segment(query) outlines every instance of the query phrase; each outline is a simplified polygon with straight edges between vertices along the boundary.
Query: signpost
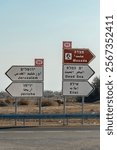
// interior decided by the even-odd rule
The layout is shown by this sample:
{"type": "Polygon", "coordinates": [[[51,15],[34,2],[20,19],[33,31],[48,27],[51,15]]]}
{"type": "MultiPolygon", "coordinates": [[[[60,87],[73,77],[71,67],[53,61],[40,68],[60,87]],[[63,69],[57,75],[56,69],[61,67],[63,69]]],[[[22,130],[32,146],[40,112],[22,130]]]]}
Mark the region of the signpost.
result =
{"type": "Polygon", "coordinates": [[[63,57],[64,64],[71,64],[69,63],[74,64],[82,63],[86,64],[90,63],[95,57],[95,56],[89,49],[79,48],[75,49],[71,48],[73,49],[64,49],[64,59],[63,57]]]}
{"type": "MultiPolygon", "coordinates": [[[[17,98],[40,98],[40,100],[43,95],[44,83],[43,85],[44,75],[44,59],[35,59],[35,66],[17,66],[15,65],[13,66],[5,73],[13,82],[6,88],[6,92],[10,94],[15,100],[15,115],[17,112],[17,98]]],[[[15,126],[16,124],[16,119],[15,121],[15,126]]],[[[25,119],[24,121],[24,126],[25,124],[25,119]]],[[[41,105],[41,100],[40,103],[41,105]]],[[[41,107],[40,110],[41,112],[41,107]]]]}
{"type": "MultiPolygon", "coordinates": [[[[35,66],[38,67],[43,67],[44,69],[44,59],[43,59],[37,58],[39,59],[35,59],[35,66]]],[[[42,104],[42,98],[40,97],[41,98],[37,98],[39,109],[39,114],[43,113],[42,112],[41,108],[42,104]]],[[[41,119],[39,119],[39,125],[41,125],[41,119]]]]}
{"type": "MultiPolygon", "coordinates": [[[[68,40],[68,48],[67,46],[67,42],[66,40],[66,45],[64,41],[63,44],[63,66],[62,83],[62,92],[64,96],[64,106],[65,104],[66,98],[65,96],[78,96],[82,97],[82,116],[83,114],[83,108],[85,96],[88,96],[93,92],[94,88],[88,81],[89,78],[92,77],[95,72],[93,70],[88,64],[95,58],[95,55],[87,48],[74,48],[73,49],[68,40]]],[[[82,125],[83,123],[83,118],[82,120],[82,125]]],[[[65,107],[64,108],[65,110],[65,107]]]]}
{"type": "Polygon", "coordinates": [[[32,81],[42,81],[43,79],[43,67],[28,66],[12,66],[6,73],[7,76],[13,81],[19,81],[17,82],[22,81],[29,81],[27,82],[32,81]]]}
{"type": "Polygon", "coordinates": [[[88,81],[89,78],[95,73],[91,67],[87,64],[90,62],[95,58],[95,56],[89,49],[79,48],[74,48],[70,49],[70,48],[68,49],[63,49],[63,88],[62,86],[63,95],[66,95],[67,97],[67,93],[69,95],[87,96],[95,89],[88,83],[90,82],[82,82],[84,81],[88,81]],[[74,82],[72,81],[78,82],[80,86],[74,88],[78,89],[81,91],[70,92],[70,89],[68,89],[73,87],[70,87],[71,82],[74,82]],[[86,91],[86,89],[87,87],[89,91],[86,91]],[[89,94],[86,93],[88,92],[89,94]],[[82,94],[79,94],[80,93],[82,94]]]}
{"type": "Polygon", "coordinates": [[[63,84],[63,95],[68,96],[86,96],[90,95],[90,94],[94,89],[91,84],[87,81],[64,81],[63,84]]]}
{"type": "Polygon", "coordinates": [[[38,83],[30,82],[31,83],[24,82],[22,83],[18,82],[20,83],[16,82],[14,82],[10,84],[6,89],[6,90],[12,97],[17,98],[26,97],[33,98],[42,97],[43,95],[43,84],[42,82],[38,83]]]}
{"type": "Polygon", "coordinates": [[[64,79],[68,80],[66,79],[73,80],[80,80],[78,79],[83,80],[87,80],[95,73],[90,66],[86,65],[82,65],[70,64],[65,64],[63,67],[63,79],[66,80],[64,79]]]}

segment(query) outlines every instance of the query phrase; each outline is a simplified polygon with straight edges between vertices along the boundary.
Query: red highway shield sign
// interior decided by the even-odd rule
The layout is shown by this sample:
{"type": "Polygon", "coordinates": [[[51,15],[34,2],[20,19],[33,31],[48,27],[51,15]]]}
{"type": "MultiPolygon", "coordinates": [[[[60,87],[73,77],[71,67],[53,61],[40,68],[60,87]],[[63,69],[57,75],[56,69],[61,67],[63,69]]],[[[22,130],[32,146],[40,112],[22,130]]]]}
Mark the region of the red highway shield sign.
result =
{"type": "Polygon", "coordinates": [[[71,50],[72,46],[72,41],[63,41],[63,49],[65,49],[70,48],[71,50]]]}
{"type": "Polygon", "coordinates": [[[69,63],[74,64],[79,63],[83,64],[87,64],[91,62],[95,57],[95,55],[88,49],[80,48],[77,48],[73,49],[64,49],[64,54],[63,58],[64,56],[63,60],[64,64],[71,64],[69,63]]]}
{"type": "Polygon", "coordinates": [[[44,59],[35,59],[35,66],[38,67],[43,67],[44,65],[44,59]]]}

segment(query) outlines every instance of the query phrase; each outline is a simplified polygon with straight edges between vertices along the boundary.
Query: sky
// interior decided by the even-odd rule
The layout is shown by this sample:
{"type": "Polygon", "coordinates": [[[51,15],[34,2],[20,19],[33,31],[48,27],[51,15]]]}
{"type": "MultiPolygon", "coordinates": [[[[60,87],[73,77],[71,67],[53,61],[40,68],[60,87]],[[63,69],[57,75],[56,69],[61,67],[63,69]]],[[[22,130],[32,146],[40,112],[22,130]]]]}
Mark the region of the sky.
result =
{"type": "Polygon", "coordinates": [[[100,46],[100,26],[99,28],[100,20],[100,7],[99,0],[0,0],[0,91],[5,91],[6,87],[12,82],[5,74],[5,73],[11,66],[16,65],[34,65],[34,58],[44,58],[44,89],[46,90],[61,91],[62,87],[62,41],[72,41],[72,48],[88,48],[95,54],[96,58],[89,64],[95,72],[95,75],[90,79],[92,79],[96,76],[100,77],[100,62],[99,58],[100,46]]]}

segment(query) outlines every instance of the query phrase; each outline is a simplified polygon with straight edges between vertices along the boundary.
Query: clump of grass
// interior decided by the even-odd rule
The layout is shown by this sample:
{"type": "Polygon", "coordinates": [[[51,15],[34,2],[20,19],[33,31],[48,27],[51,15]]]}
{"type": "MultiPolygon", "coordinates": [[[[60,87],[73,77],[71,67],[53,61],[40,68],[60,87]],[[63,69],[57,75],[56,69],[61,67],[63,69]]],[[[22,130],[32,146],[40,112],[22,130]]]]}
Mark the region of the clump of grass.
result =
{"type": "MultiPolygon", "coordinates": [[[[42,100],[41,105],[42,107],[51,106],[56,106],[57,104],[58,103],[52,100],[44,100],[46,99],[42,100]]],[[[39,105],[39,104],[38,100],[35,104],[35,105],[39,105]]]]}
{"type": "Polygon", "coordinates": [[[16,105],[29,105],[29,101],[27,100],[22,99],[16,103],[18,104],[16,105]]]}
{"type": "Polygon", "coordinates": [[[45,100],[43,100],[42,103],[42,107],[49,106],[54,106],[54,105],[53,101],[45,100]]]}
{"type": "Polygon", "coordinates": [[[15,101],[11,98],[9,98],[5,100],[5,103],[10,104],[11,104],[15,101]]]}
{"type": "Polygon", "coordinates": [[[8,105],[3,101],[5,100],[0,100],[0,107],[3,107],[8,105]]]}

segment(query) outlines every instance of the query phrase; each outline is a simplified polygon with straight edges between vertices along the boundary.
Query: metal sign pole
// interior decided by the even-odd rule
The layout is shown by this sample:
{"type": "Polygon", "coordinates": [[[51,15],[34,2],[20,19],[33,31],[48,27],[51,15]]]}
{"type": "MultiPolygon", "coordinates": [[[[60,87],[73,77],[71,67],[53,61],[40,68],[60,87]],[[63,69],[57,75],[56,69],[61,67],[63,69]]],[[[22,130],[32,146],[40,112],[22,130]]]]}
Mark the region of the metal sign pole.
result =
{"type": "MultiPolygon", "coordinates": [[[[64,101],[63,110],[63,114],[66,114],[66,97],[64,95],[64,101]]],[[[66,119],[63,120],[63,125],[66,125],[66,119]]]]}
{"type": "Polygon", "coordinates": [[[26,121],[24,117],[23,122],[23,126],[25,126],[25,123],[26,121]]]}
{"type": "MultiPolygon", "coordinates": [[[[17,113],[17,99],[15,97],[15,116],[17,113]]],[[[15,119],[15,127],[17,124],[17,119],[15,119]]]]}
{"type": "MultiPolygon", "coordinates": [[[[42,104],[42,98],[41,98],[39,99],[38,100],[39,110],[39,114],[43,113],[42,112],[41,108],[42,104]]],[[[41,119],[39,119],[39,125],[41,125],[41,119]]]]}
{"type": "Polygon", "coordinates": [[[84,123],[84,95],[82,98],[82,126],[84,123]]]}

